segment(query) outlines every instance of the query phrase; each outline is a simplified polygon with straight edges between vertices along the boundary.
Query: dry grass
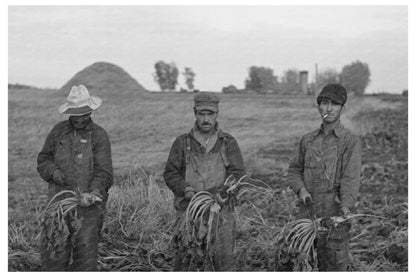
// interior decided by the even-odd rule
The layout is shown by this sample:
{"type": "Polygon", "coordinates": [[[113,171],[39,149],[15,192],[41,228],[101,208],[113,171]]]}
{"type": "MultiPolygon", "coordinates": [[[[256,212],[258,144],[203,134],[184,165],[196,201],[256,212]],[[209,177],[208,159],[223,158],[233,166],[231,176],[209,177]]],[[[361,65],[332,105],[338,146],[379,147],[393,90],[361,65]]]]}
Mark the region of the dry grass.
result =
{"type": "Polygon", "coordinates": [[[170,265],[165,262],[170,259],[167,254],[170,246],[172,228],[175,218],[175,214],[173,206],[173,195],[168,189],[162,188],[157,184],[154,175],[149,176],[142,171],[137,174],[130,174],[128,178],[124,182],[112,187],[109,193],[109,198],[107,204],[107,220],[104,226],[102,242],[100,245],[99,260],[101,270],[122,271],[139,271],[170,270],[170,265]]]}
{"type": "MultiPolygon", "coordinates": [[[[93,114],[94,121],[104,127],[108,133],[112,144],[115,184],[110,190],[107,218],[100,246],[99,258],[100,270],[135,271],[141,270],[152,271],[169,270],[173,267],[170,245],[175,214],[173,206],[173,195],[165,186],[161,176],[169,149],[175,137],[191,128],[194,121],[192,110],[192,94],[147,94],[138,96],[105,96],[102,108],[93,114]]],[[[313,97],[279,96],[222,95],[219,118],[221,128],[236,137],[244,156],[248,173],[267,182],[274,189],[273,193],[263,194],[252,191],[246,193],[239,201],[236,208],[238,232],[237,249],[237,262],[239,270],[251,271],[262,270],[273,270],[275,251],[273,239],[285,224],[293,219],[292,213],[296,208],[296,200],[292,192],[285,189],[284,178],[289,159],[296,150],[296,145],[301,135],[320,125],[313,97]]],[[[62,96],[54,95],[53,91],[9,90],[9,143],[8,147],[9,175],[9,271],[30,271],[39,270],[38,242],[40,227],[39,217],[46,204],[46,185],[36,173],[36,157],[51,127],[67,117],[58,114],[57,109],[64,100],[62,96]]],[[[384,213],[388,213],[399,222],[388,221],[395,226],[403,224],[378,243],[379,247],[362,249],[357,244],[375,234],[370,227],[380,221],[364,222],[365,228],[352,229],[356,237],[364,229],[369,232],[352,241],[354,254],[357,263],[362,270],[372,269],[377,270],[404,269],[398,264],[382,265],[384,254],[394,241],[407,242],[407,217],[403,216],[405,209],[391,196],[378,209],[384,213]],[[379,255],[371,260],[363,258],[371,248],[379,255]]],[[[359,111],[371,108],[397,107],[401,103],[390,103],[374,97],[351,98],[343,119],[345,125],[358,132],[366,131],[353,118],[359,111]]],[[[360,206],[372,208],[374,199],[362,193],[360,200],[360,206]]]]}

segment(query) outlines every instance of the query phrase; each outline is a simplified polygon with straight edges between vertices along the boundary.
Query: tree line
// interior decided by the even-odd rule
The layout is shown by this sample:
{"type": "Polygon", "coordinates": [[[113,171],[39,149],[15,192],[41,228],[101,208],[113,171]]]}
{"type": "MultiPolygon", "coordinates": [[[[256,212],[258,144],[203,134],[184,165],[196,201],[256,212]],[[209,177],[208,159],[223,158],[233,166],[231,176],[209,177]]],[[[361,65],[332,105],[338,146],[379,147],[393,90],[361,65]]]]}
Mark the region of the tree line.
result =
{"type": "MultiPolygon", "coordinates": [[[[174,62],[168,63],[162,61],[158,61],[155,65],[155,72],[153,75],[155,81],[159,86],[162,91],[176,91],[176,87],[178,83],[179,70],[174,62]]],[[[185,80],[186,89],[181,88],[181,90],[194,91],[194,82],[196,74],[194,72],[191,67],[185,67],[182,73],[185,80]]]]}
{"type": "MultiPolygon", "coordinates": [[[[251,92],[258,93],[293,94],[304,93],[300,79],[300,72],[296,69],[289,69],[283,72],[283,76],[280,77],[275,74],[272,68],[260,66],[252,66],[248,68],[248,76],[245,80],[245,89],[239,89],[233,85],[230,85],[222,88],[222,93],[242,93],[251,92]]],[[[340,83],[350,91],[357,95],[362,95],[370,82],[370,70],[368,64],[358,60],[344,66],[340,72],[332,68],[328,68],[317,74],[314,81],[307,84],[307,93],[313,94],[328,83],[340,83]]],[[[155,65],[154,79],[162,91],[175,91],[178,84],[179,70],[174,62],[168,63],[159,60],[155,65]]],[[[196,91],[194,84],[196,75],[191,67],[185,67],[182,74],[186,88],[180,88],[180,91],[196,91]]]]}

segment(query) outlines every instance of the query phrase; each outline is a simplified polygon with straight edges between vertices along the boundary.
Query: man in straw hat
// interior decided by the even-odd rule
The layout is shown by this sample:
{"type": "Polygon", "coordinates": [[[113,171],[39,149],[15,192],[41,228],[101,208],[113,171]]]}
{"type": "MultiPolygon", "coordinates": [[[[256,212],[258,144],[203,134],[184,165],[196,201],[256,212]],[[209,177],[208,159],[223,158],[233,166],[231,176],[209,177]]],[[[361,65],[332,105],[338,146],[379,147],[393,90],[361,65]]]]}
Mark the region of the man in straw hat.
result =
{"type": "Polygon", "coordinates": [[[215,93],[200,92],[194,96],[194,113],[196,121],[190,132],[178,136],[172,145],[164,173],[164,178],[167,185],[174,193],[174,206],[177,212],[177,226],[175,238],[175,246],[177,253],[174,270],[179,271],[213,270],[220,271],[230,271],[234,270],[235,219],[227,206],[223,206],[220,213],[220,221],[216,239],[213,243],[215,253],[212,264],[204,256],[197,265],[188,252],[193,250],[187,248],[179,228],[184,219],[184,213],[191,199],[197,192],[205,190],[215,193],[223,187],[225,179],[231,175],[239,178],[245,175],[243,160],[239,147],[235,138],[229,134],[222,131],[218,126],[217,117],[220,98],[215,93]]]}
{"type": "Polygon", "coordinates": [[[67,219],[68,229],[63,229],[66,233],[67,238],[57,246],[58,236],[62,235],[59,230],[53,229],[50,217],[46,216],[43,222],[41,249],[41,270],[46,271],[64,271],[68,270],[81,271],[92,271],[97,270],[97,254],[99,229],[102,225],[103,216],[108,190],[113,182],[113,172],[110,143],[106,131],[101,127],[93,122],[90,114],[101,106],[102,100],[96,96],[91,97],[85,85],[73,86],[65,103],[58,108],[60,113],[69,115],[69,119],[56,124],[49,133],[37,160],[37,170],[42,178],[49,183],[48,194],[48,201],[59,192],[65,190],[75,191],[79,199],[76,216],[71,219],[67,219]]]}
{"type": "MultiPolygon", "coordinates": [[[[287,178],[291,187],[301,200],[300,210],[298,216],[300,218],[324,218],[334,216],[348,217],[354,206],[360,183],[361,161],[361,143],[360,138],[341,124],[340,117],[347,99],[347,93],[345,88],[338,84],[329,84],[323,88],[317,98],[317,106],[322,122],[320,128],[304,135],[300,142],[298,154],[291,162],[289,166],[287,178]]],[[[335,226],[328,226],[330,231],[319,235],[317,241],[317,250],[318,266],[320,271],[346,271],[349,261],[349,239],[350,223],[346,222],[335,226]]]]}

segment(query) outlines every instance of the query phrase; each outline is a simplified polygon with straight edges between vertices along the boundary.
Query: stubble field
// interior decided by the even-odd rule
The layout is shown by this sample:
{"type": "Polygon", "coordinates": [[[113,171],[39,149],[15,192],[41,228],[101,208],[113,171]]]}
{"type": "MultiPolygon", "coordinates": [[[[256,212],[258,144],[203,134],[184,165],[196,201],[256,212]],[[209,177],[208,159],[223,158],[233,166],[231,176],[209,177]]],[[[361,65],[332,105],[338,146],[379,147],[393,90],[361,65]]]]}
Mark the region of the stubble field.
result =
{"type": "MultiPolygon", "coordinates": [[[[155,93],[142,95],[103,95],[104,105],[93,114],[93,120],[106,129],[111,141],[115,180],[110,192],[107,216],[99,248],[99,271],[167,271],[172,269],[173,259],[171,248],[172,228],[175,214],[172,204],[173,197],[163,181],[162,174],[170,147],[175,137],[190,130],[194,122],[192,94],[166,94],[155,93]]],[[[309,96],[245,95],[221,95],[219,122],[222,129],[236,137],[243,154],[247,171],[251,176],[263,180],[275,189],[275,195],[267,201],[255,199],[256,207],[247,207],[243,201],[237,211],[238,227],[236,251],[237,270],[248,271],[268,271],[289,270],[275,260],[275,239],[282,226],[292,218],[297,199],[284,183],[289,161],[295,153],[299,139],[305,133],[318,127],[320,122],[314,98],[309,96]]],[[[362,271],[407,271],[407,200],[408,161],[407,152],[407,98],[401,96],[385,97],[366,96],[361,98],[351,97],[342,118],[343,124],[360,135],[363,140],[362,184],[357,205],[357,212],[379,215],[387,219],[359,219],[353,224],[351,246],[352,269],[362,271]]],[[[58,106],[65,101],[65,96],[44,90],[9,90],[8,109],[8,201],[8,253],[9,271],[40,271],[39,250],[40,215],[45,205],[47,184],[42,181],[36,171],[36,158],[49,131],[56,123],[67,118],[57,113],[58,106]]]]}

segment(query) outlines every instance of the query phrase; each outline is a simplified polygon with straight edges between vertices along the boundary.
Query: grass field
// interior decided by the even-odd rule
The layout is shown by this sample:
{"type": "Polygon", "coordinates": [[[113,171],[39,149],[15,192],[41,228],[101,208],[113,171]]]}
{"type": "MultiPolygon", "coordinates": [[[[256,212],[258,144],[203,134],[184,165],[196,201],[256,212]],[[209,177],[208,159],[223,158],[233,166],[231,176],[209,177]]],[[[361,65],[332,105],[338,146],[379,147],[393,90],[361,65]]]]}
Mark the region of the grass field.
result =
{"type": "MultiPolygon", "coordinates": [[[[163,182],[162,175],[170,147],[175,137],[190,130],[194,122],[192,94],[166,94],[155,93],[135,96],[105,96],[103,106],[93,114],[93,120],[105,128],[109,135],[112,145],[115,184],[110,191],[107,220],[100,248],[99,270],[135,271],[140,270],[152,271],[171,270],[173,258],[170,254],[171,229],[174,218],[172,195],[163,182]]],[[[274,263],[274,236],[290,218],[295,199],[292,193],[286,187],[284,180],[289,160],[294,154],[301,135],[319,126],[320,122],[314,98],[309,96],[243,95],[221,95],[219,122],[222,129],[236,137],[242,151],[248,174],[265,181],[279,192],[271,203],[258,199],[257,213],[254,209],[237,208],[238,224],[237,261],[239,270],[250,271],[259,270],[263,271],[278,270],[274,263]]],[[[379,111],[395,113],[400,107],[400,116],[391,117],[405,125],[396,139],[406,142],[399,150],[407,153],[407,98],[399,96],[388,98],[368,96],[359,98],[351,96],[342,119],[344,125],[361,135],[367,146],[363,153],[363,171],[362,188],[358,207],[367,212],[388,215],[389,221],[382,222],[373,220],[358,222],[353,226],[352,252],[356,270],[385,271],[407,270],[407,262],[390,253],[393,245],[399,247],[401,255],[407,248],[407,156],[398,156],[394,144],[380,134],[379,121],[375,120],[379,111]],[[374,191],[377,185],[385,189],[378,196],[374,191]],[[391,152],[380,151],[390,144],[391,152]]],[[[56,123],[67,118],[56,111],[66,98],[56,95],[52,90],[9,90],[8,169],[8,181],[9,271],[36,271],[40,269],[38,241],[40,228],[39,215],[45,205],[46,184],[41,180],[36,171],[36,158],[49,131],[56,123]]],[[[389,123],[383,128],[397,128],[396,122],[390,122],[390,118],[380,118],[389,123]]]]}

